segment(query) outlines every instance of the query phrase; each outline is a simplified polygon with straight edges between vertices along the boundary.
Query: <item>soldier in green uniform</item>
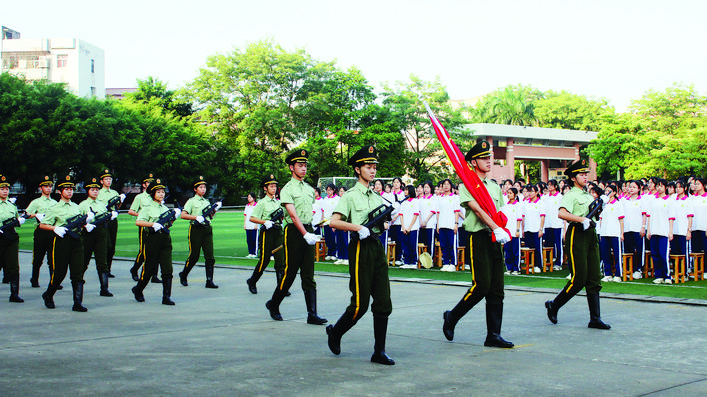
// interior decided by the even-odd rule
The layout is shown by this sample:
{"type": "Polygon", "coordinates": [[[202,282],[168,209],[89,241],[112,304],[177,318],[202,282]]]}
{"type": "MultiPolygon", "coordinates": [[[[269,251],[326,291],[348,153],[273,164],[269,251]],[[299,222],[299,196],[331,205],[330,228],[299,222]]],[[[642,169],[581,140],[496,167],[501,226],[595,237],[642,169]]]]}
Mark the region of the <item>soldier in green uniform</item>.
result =
{"type": "Polygon", "coordinates": [[[599,291],[601,290],[601,278],[600,261],[597,232],[593,223],[588,217],[589,213],[589,207],[593,200],[592,196],[583,189],[587,183],[587,176],[589,169],[585,160],[579,160],[569,166],[565,172],[574,185],[572,189],[564,195],[560,202],[559,217],[569,223],[565,236],[565,252],[567,252],[571,271],[571,279],[553,300],[545,302],[548,318],[553,324],[557,324],[557,315],[560,308],[570,300],[573,296],[585,287],[590,315],[589,328],[610,330],[611,326],[603,322],[600,317],[599,291]]]}
{"type": "MultiPolygon", "coordinates": [[[[50,231],[42,229],[37,226],[34,232],[33,247],[32,270],[32,275],[30,279],[31,287],[36,288],[40,287],[38,279],[41,266],[46,254],[48,262],[49,260],[49,250],[54,234],[50,231]]],[[[53,187],[53,182],[49,175],[45,175],[39,183],[39,187],[41,192],[41,196],[31,201],[26,210],[26,214],[31,218],[35,218],[38,223],[42,221],[48,209],[58,203],[50,197],[53,187]]]]}
{"type": "MultiPolygon", "coordinates": [[[[142,186],[143,190],[140,194],[136,195],[128,211],[129,215],[137,217],[141,209],[148,205],[151,205],[153,200],[151,196],[147,191],[147,188],[150,183],[154,181],[153,174],[150,173],[142,179],[142,186]]],[[[145,261],[144,242],[145,231],[142,227],[138,227],[139,241],[139,251],[134,263],[130,270],[131,275],[134,281],[139,281],[138,271],[145,261]]],[[[161,282],[156,273],[152,278],[152,282],[157,283],[161,282]]]]}
{"type": "Polygon", "coordinates": [[[50,265],[53,270],[49,286],[42,295],[46,308],[55,309],[53,296],[69,270],[73,292],[73,311],[86,312],[87,308],[82,305],[85,266],[83,260],[83,243],[80,233],[84,226],[92,220],[92,215],[88,214],[84,221],[69,229],[74,220],[83,218],[79,206],[71,201],[74,192],[75,184],[71,176],[67,176],[58,183],[57,188],[61,197],[59,202],[48,209],[46,215],[40,224],[40,228],[51,231],[55,234],[51,246],[50,265]]]}
{"type": "Polygon", "coordinates": [[[312,221],[313,217],[312,206],[315,200],[314,189],[304,181],[307,170],[309,152],[305,150],[296,150],[286,157],[286,161],[292,174],[292,178],[282,189],[280,195],[281,204],[284,208],[284,256],[285,266],[283,279],[277,286],[270,301],[265,304],[272,319],[279,321],[283,320],[279,310],[279,306],[294,281],[299,270],[308,313],[307,324],[323,325],[328,321],[318,316],[316,307],[316,283],[314,279],[314,245],[319,238],[313,234],[312,221]]]}
{"type": "MultiPolygon", "coordinates": [[[[206,219],[203,215],[204,210],[208,208],[211,204],[204,196],[207,191],[207,183],[201,175],[193,184],[195,195],[187,201],[181,213],[181,218],[187,220],[191,220],[188,231],[189,254],[183,271],[179,273],[180,283],[184,286],[188,286],[187,276],[198,260],[201,252],[203,250],[205,260],[206,288],[219,288],[213,281],[215,261],[213,243],[213,233],[210,221],[214,217],[212,215],[206,219]]],[[[216,203],[216,210],[220,209],[221,203],[216,203]]]]}
{"type": "MultiPolygon", "coordinates": [[[[113,176],[108,169],[104,169],[100,177],[101,188],[98,193],[97,200],[107,204],[112,201],[115,202],[117,197],[117,202],[108,208],[109,211],[118,211],[127,195],[119,193],[111,188],[113,180],[113,176]]],[[[118,220],[117,219],[112,219],[107,222],[108,236],[107,259],[108,277],[113,279],[114,275],[111,273],[112,263],[115,253],[118,225],[118,220]]]]}
{"type": "Polygon", "coordinates": [[[331,351],[337,356],[341,351],[340,344],[342,336],[364,315],[368,308],[370,297],[374,298],[371,308],[373,316],[375,344],[371,362],[394,366],[395,362],[385,352],[385,347],[388,319],[392,311],[388,266],[385,250],[379,238],[385,227],[381,224],[371,225],[371,230],[364,225],[368,220],[369,213],[383,204],[382,196],[371,189],[371,184],[374,180],[377,172],[377,150],[372,146],[365,146],[354,154],[348,161],[348,165],[352,166],[358,178],[358,183],[343,196],[335,208],[329,225],[338,230],[352,232],[348,247],[349,253],[349,263],[351,302],[336,324],[327,326],[328,344],[331,351]]]}
{"type": "Polygon", "coordinates": [[[17,208],[9,199],[10,184],[6,176],[0,174],[0,224],[4,225],[8,225],[4,230],[0,229],[0,269],[4,269],[4,273],[7,277],[9,281],[11,293],[9,299],[10,302],[21,303],[25,301],[19,296],[19,236],[15,230],[16,226],[20,226],[27,220],[19,215],[17,208]],[[8,226],[12,224],[16,225],[14,226],[8,226]]]}
{"type": "Polygon", "coordinates": [[[280,224],[271,220],[272,215],[281,209],[281,203],[276,197],[278,182],[272,174],[265,177],[262,183],[263,188],[265,192],[265,197],[258,202],[250,218],[250,222],[262,225],[260,232],[260,257],[251,277],[247,281],[248,290],[253,294],[257,294],[257,283],[270,261],[270,257],[273,256],[275,261],[276,280],[278,285],[282,282],[284,271],[284,251],[277,248],[283,245],[282,228],[280,224]]]}
{"type": "Polygon", "coordinates": [[[95,255],[95,260],[100,286],[99,296],[113,297],[113,295],[108,289],[109,270],[107,257],[109,241],[107,222],[118,217],[116,212],[109,213],[106,206],[106,203],[97,199],[101,188],[97,178],[92,178],[84,183],[84,188],[87,192],[88,198],[79,204],[79,209],[82,214],[93,213],[97,219],[104,219],[100,224],[88,223],[82,232],[82,236],[84,248],[84,271],[87,270],[92,256],[95,255]]]}
{"type": "MultiPolygon", "coordinates": [[[[472,286],[454,308],[450,311],[445,311],[443,315],[443,334],[450,342],[454,337],[454,329],[458,321],[482,299],[486,298],[486,313],[487,335],[484,346],[490,347],[511,348],[515,345],[500,336],[502,322],[504,291],[504,273],[505,269],[502,244],[509,242],[510,237],[481,207],[463,184],[460,190],[460,204],[467,209],[463,227],[468,233],[468,245],[470,252],[470,265],[472,280],[472,286]],[[497,239],[494,243],[492,235],[497,239]]],[[[470,163],[473,171],[481,179],[497,209],[504,204],[502,193],[498,184],[487,176],[492,166],[490,146],[487,141],[481,140],[469,150],[465,157],[466,161],[470,163]]]]}
{"type": "Polygon", "coordinates": [[[172,243],[168,224],[164,226],[157,221],[169,211],[173,211],[175,220],[182,214],[180,209],[170,209],[162,203],[165,197],[165,186],[160,179],[156,179],[148,185],[146,191],[152,197],[152,202],[141,209],[135,224],[143,228],[144,238],[145,263],[137,285],[131,289],[138,302],[145,302],[143,291],[149,282],[151,277],[156,274],[158,266],[161,267],[163,291],[162,304],[169,305],[176,305],[171,299],[172,276],[173,272],[172,263],[172,243]]]}

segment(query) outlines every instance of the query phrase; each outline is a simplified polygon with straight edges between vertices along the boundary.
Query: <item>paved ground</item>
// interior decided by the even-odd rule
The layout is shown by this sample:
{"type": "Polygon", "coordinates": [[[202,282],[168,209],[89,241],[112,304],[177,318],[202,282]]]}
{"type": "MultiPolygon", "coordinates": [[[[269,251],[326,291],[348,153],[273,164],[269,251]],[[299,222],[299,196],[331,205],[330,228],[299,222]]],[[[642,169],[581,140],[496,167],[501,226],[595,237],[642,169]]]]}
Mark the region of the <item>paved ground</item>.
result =
{"type": "MultiPolygon", "coordinates": [[[[707,393],[707,334],[705,326],[707,306],[612,299],[602,299],[603,319],[614,327],[609,331],[589,330],[586,298],[578,296],[561,310],[557,326],[549,323],[542,303],[552,295],[540,291],[506,290],[503,336],[517,345],[511,350],[484,348],[485,320],[483,302],[458,323],[455,342],[446,342],[441,331],[441,314],[459,300],[466,286],[394,281],[392,286],[394,311],[390,321],[387,351],[398,363],[391,367],[372,364],[372,318],[369,313],[343,338],[341,356],[332,356],[327,347],[324,326],[307,325],[304,301],[298,283],[281,308],[285,322],[271,321],[264,306],[274,286],[274,273],[267,272],[259,284],[259,295],[251,295],[244,284],[251,270],[242,268],[216,269],[217,290],[205,290],[203,267],[193,270],[189,287],[174,286],[175,307],[161,305],[161,286],[152,283],[145,291],[147,303],[136,303],[129,289],[135,284],[128,276],[129,262],[119,261],[114,264],[115,279],[111,279],[112,298],[99,297],[94,267],[87,274],[85,303],[88,313],[73,313],[69,280],[55,298],[56,310],[44,309],[40,289],[28,288],[29,269],[23,269],[21,293],[26,303],[9,304],[4,284],[0,306],[0,396],[148,396],[159,395],[170,396],[403,396],[408,395],[561,396],[695,396],[707,393]]],[[[335,322],[349,301],[348,278],[318,273],[319,313],[335,322]]],[[[44,286],[49,276],[43,267],[40,280],[44,286]]],[[[29,254],[21,253],[21,263],[29,263],[29,254]]]]}

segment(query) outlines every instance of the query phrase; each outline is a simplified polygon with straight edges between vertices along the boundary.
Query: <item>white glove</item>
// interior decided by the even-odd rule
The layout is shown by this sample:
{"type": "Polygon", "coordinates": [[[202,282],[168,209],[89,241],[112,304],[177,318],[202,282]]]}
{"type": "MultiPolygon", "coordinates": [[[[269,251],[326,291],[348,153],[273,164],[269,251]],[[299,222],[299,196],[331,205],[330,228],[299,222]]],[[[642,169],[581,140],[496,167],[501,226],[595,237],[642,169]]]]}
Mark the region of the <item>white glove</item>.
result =
{"type": "Polygon", "coordinates": [[[22,217],[18,217],[18,222],[21,227],[25,222],[26,220],[26,218],[22,217]]]}
{"type": "Polygon", "coordinates": [[[37,218],[38,222],[40,222],[45,218],[45,214],[37,213],[39,214],[35,214],[36,220],[37,218]]]}
{"type": "Polygon", "coordinates": [[[16,197],[12,197],[8,199],[9,202],[13,204],[15,204],[17,200],[17,198],[16,197]]]}
{"type": "Polygon", "coordinates": [[[496,239],[496,242],[503,244],[509,243],[510,239],[509,234],[502,228],[499,227],[495,229],[494,228],[493,232],[496,239]]]}
{"type": "Polygon", "coordinates": [[[182,210],[178,208],[176,208],[172,211],[174,211],[175,217],[175,218],[179,219],[182,211],[182,210]]]}
{"type": "Polygon", "coordinates": [[[86,222],[88,223],[92,222],[95,218],[95,216],[92,211],[91,213],[90,210],[87,215],[86,222]]]}
{"type": "Polygon", "coordinates": [[[582,221],[583,229],[585,230],[589,229],[591,225],[591,220],[587,218],[586,218],[582,221]]]}
{"type": "Polygon", "coordinates": [[[63,238],[67,231],[68,230],[64,227],[55,227],[53,230],[56,235],[63,238]]]}
{"type": "Polygon", "coordinates": [[[197,215],[195,221],[198,223],[204,223],[205,219],[202,215],[197,215]]]}
{"type": "Polygon", "coordinates": [[[93,231],[96,227],[94,224],[88,223],[85,227],[87,231],[89,233],[93,231]]]}
{"type": "Polygon", "coordinates": [[[218,211],[222,206],[222,202],[220,201],[216,203],[216,205],[215,210],[218,211]]]}
{"type": "Polygon", "coordinates": [[[308,232],[303,236],[308,245],[315,245],[318,240],[317,236],[311,233],[308,232]]]}
{"type": "Polygon", "coordinates": [[[272,221],[268,220],[263,223],[265,224],[263,224],[266,229],[270,229],[274,224],[272,221]]]}
{"type": "Polygon", "coordinates": [[[117,211],[112,211],[111,214],[111,220],[113,220],[117,219],[118,215],[119,215],[117,211]]]}
{"type": "Polygon", "coordinates": [[[367,227],[363,226],[362,227],[358,232],[359,238],[361,240],[363,240],[370,236],[370,231],[367,227]]]}
{"type": "Polygon", "coordinates": [[[119,197],[121,202],[123,202],[125,200],[126,196],[125,194],[120,194],[119,197]]]}
{"type": "Polygon", "coordinates": [[[154,222],[156,223],[153,223],[152,227],[154,230],[156,232],[164,228],[163,227],[160,223],[154,222]]]}
{"type": "Polygon", "coordinates": [[[3,234],[4,233],[0,228],[0,234],[3,234]]]}

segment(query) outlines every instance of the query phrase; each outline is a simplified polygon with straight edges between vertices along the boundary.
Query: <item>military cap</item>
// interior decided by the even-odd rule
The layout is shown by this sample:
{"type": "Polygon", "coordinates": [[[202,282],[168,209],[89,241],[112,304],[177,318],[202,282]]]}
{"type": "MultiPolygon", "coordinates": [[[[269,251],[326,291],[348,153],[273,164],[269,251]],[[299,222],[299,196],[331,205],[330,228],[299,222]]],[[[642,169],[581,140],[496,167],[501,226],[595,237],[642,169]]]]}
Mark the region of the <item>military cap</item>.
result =
{"type": "Polygon", "coordinates": [[[264,187],[266,187],[271,184],[279,184],[274,175],[273,174],[269,174],[271,175],[268,175],[263,178],[262,185],[264,187]]]}
{"type": "Polygon", "coordinates": [[[43,176],[38,184],[38,186],[51,185],[53,184],[53,181],[51,177],[47,175],[46,175],[44,176],[43,176]]]}
{"type": "Polygon", "coordinates": [[[148,174],[142,178],[142,183],[149,183],[154,181],[154,177],[152,173],[150,173],[148,174]]]}
{"type": "Polygon", "coordinates": [[[465,161],[470,161],[476,159],[483,158],[491,156],[491,147],[489,143],[485,140],[480,140],[468,151],[465,157],[465,161]]]}
{"type": "Polygon", "coordinates": [[[151,181],[147,188],[147,192],[153,197],[154,197],[157,190],[161,189],[165,189],[165,185],[164,185],[162,180],[158,178],[155,178],[155,179],[151,181]]]}
{"type": "Polygon", "coordinates": [[[348,165],[354,167],[359,167],[365,164],[379,164],[377,159],[378,155],[377,149],[373,146],[369,145],[363,147],[351,156],[348,161],[348,165]]]}
{"type": "Polygon", "coordinates": [[[100,189],[102,187],[98,180],[98,178],[93,177],[84,182],[84,188],[87,192],[90,188],[96,188],[100,189]]]}
{"type": "Polygon", "coordinates": [[[207,182],[205,181],[203,176],[199,176],[195,181],[193,184],[193,188],[199,187],[197,186],[204,184],[202,185],[207,185],[207,182]]]}
{"type": "Polygon", "coordinates": [[[587,173],[589,172],[589,168],[587,164],[587,160],[581,159],[571,164],[564,172],[566,176],[571,177],[575,176],[576,174],[583,173],[587,173]]]}
{"type": "Polygon", "coordinates": [[[64,188],[75,188],[75,182],[73,178],[69,175],[66,175],[65,177],[59,180],[57,184],[57,188],[58,190],[62,190],[64,188]]]}
{"type": "Polygon", "coordinates": [[[112,175],[109,170],[110,169],[104,169],[99,179],[101,179],[101,180],[106,177],[111,177],[112,179],[112,175]]]}
{"type": "Polygon", "coordinates": [[[5,175],[0,175],[0,188],[5,187],[10,187],[10,184],[5,175]]]}
{"type": "Polygon", "coordinates": [[[284,161],[289,165],[293,165],[296,163],[308,163],[309,152],[307,150],[303,149],[297,149],[287,156],[286,160],[284,161]]]}

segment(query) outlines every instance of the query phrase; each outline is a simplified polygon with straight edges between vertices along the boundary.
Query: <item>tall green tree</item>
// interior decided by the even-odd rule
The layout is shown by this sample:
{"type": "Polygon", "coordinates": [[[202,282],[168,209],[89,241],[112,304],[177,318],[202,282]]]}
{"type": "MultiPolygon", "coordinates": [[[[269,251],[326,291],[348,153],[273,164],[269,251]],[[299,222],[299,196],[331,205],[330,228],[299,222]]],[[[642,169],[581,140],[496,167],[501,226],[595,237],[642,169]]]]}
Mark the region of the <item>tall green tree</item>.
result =
{"type": "Polygon", "coordinates": [[[581,95],[574,94],[564,91],[557,93],[551,91],[544,94],[544,98],[537,99],[534,103],[534,113],[537,118],[539,127],[554,128],[587,131],[598,131],[602,128],[604,124],[613,122],[615,113],[614,108],[608,105],[608,103],[605,99],[593,100],[581,95]]]}
{"type": "Polygon", "coordinates": [[[538,126],[539,122],[535,110],[535,105],[538,100],[544,97],[544,93],[530,86],[514,85],[509,85],[485,96],[484,98],[475,105],[471,113],[472,117],[472,122],[526,126],[538,126]]]}

